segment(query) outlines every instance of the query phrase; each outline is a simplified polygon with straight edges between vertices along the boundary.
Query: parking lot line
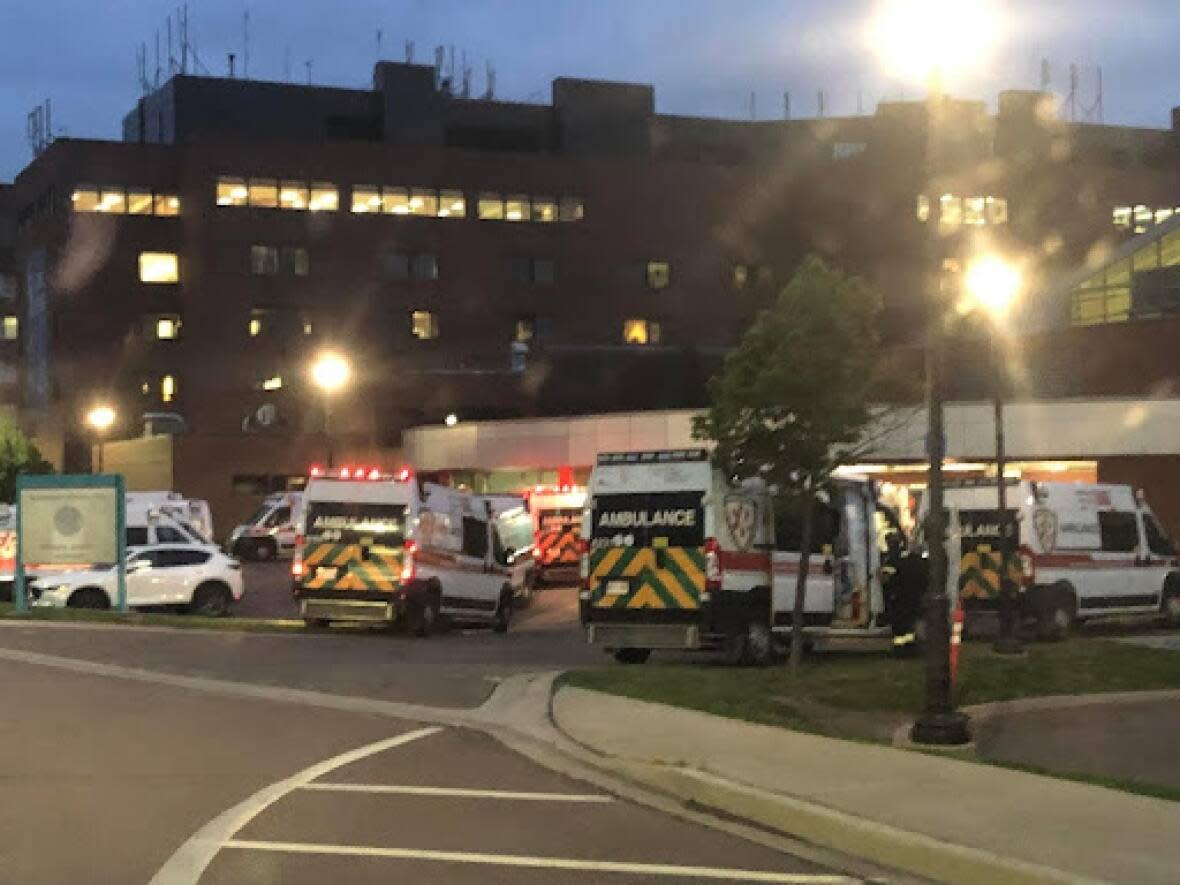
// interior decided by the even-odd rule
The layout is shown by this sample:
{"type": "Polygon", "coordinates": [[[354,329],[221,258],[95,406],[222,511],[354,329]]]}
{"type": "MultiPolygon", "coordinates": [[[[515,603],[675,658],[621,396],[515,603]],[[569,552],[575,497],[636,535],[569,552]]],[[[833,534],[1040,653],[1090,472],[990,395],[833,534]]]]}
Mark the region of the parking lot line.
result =
{"type": "Polygon", "coordinates": [[[351,845],[244,840],[230,839],[222,843],[222,847],[276,853],[381,858],[531,868],[683,878],[710,879],[738,882],[792,883],[796,885],[850,885],[859,881],[848,877],[706,867],[604,861],[524,855],[495,854],[351,845]]]}
{"type": "Polygon", "coordinates": [[[599,794],[570,794],[539,792],[531,792],[422,786],[317,782],[304,784],[300,789],[305,790],[331,792],[344,792],[417,796],[505,800],[514,801],[582,803],[609,803],[614,801],[611,796],[599,794]]]}
{"type": "Polygon", "coordinates": [[[440,732],[443,728],[432,726],[418,729],[348,751],[308,767],[290,777],[260,790],[207,823],[184,843],[157,872],[148,885],[195,885],[223,845],[256,817],[279,800],[308,783],[346,765],[385,751],[440,732]]]}

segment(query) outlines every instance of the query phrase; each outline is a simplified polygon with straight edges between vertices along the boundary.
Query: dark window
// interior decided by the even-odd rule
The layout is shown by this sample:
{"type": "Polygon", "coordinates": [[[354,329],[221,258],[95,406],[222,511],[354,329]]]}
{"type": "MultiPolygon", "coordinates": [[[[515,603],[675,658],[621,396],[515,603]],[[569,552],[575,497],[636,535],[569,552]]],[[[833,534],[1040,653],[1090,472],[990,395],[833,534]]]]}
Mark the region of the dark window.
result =
{"type": "Polygon", "coordinates": [[[157,543],[184,543],[190,540],[181,531],[171,526],[163,525],[156,528],[156,533],[157,543]]]}
{"type": "Polygon", "coordinates": [[[282,247],[280,255],[280,267],[283,273],[302,277],[309,275],[310,263],[308,249],[301,247],[282,247]]]}
{"type": "Polygon", "coordinates": [[[385,252],[382,257],[382,274],[386,279],[402,280],[409,279],[411,262],[410,256],[404,253],[396,252],[385,252]]]}
{"type": "Polygon", "coordinates": [[[426,280],[430,281],[437,280],[439,276],[439,272],[437,256],[432,254],[420,254],[413,257],[412,274],[414,279],[419,280],[426,280]]]}
{"type": "Polygon", "coordinates": [[[1170,557],[1176,555],[1176,549],[1174,543],[1165,533],[1151,513],[1144,513],[1143,518],[1146,538],[1149,550],[1153,555],[1170,557]]]}
{"type": "Polygon", "coordinates": [[[486,557],[488,546],[487,523],[466,515],[463,519],[463,544],[462,553],[466,556],[482,559],[486,557]]]}
{"type": "Polygon", "coordinates": [[[281,526],[289,522],[291,517],[291,511],[289,507],[284,506],[275,509],[266,522],[266,527],[274,527],[281,526]]]}
{"type": "Polygon", "coordinates": [[[125,531],[125,543],[127,547],[136,546],[142,546],[148,544],[148,531],[146,527],[127,527],[125,531]]]}
{"type": "Polygon", "coordinates": [[[255,275],[276,275],[279,270],[279,251],[275,246],[257,245],[251,245],[251,272],[255,275]]]}
{"type": "Polygon", "coordinates": [[[1097,513],[1101,538],[1101,550],[1111,552],[1133,552],[1137,550],[1139,541],[1137,523],[1135,514],[1130,512],[1106,511],[1097,513]]]}
{"type": "Polygon", "coordinates": [[[410,280],[433,281],[439,279],[439,264],[437,255],[430,253],[408,253],[392,251],[383,254],[381,260],[381,272],[386,279],[397,280],[410,280]]]}
{"type": "MultiPolygon", "coordinates": [[[[830,553],[835,549],[840,533],[840,512],[830,505],[822,504],[816,506],[813,516],[811,554],[825,554],[825,547],[831,548],[826,552],[830,553]]],[[[775,512],[775,548],[781,551],[800,552],[802,547],[802,511],[796,507],[785,506],[775,512]]]]}
{"type": "Polygon", "coordinates": [[[555,260],[548,258],[537,258],[532,260],[532,282],[544,285],[550,285],[555,283],[557,270],[555,260]]]}
{"type": "Polygon", "coordinates": [[[186,549],[166,549],[155,551],[155,565],[162,568],[181,567],[200,565],[206,563],[211,555],[205,551],[186,549]]]}

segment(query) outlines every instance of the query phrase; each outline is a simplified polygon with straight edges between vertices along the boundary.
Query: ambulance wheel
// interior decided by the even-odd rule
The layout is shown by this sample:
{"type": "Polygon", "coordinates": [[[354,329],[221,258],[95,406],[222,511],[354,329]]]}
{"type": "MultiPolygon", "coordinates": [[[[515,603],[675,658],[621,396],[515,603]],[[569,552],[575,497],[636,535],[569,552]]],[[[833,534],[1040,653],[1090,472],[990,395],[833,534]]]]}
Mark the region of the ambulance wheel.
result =
{"type": "Polygon", "coordinates": [[[253,542],[250,549],[250,558],[259,562],[263,562],[273,560],[277,554],[277,549],[274,541],[269,539],[261,539],[253,542]]]}
{"type": "Polygon", "coordinates": [[[1161,606],[1161,610],[1166,626],[1173,628],[1180,628],[1180,575],[1169,575],[1165,582],[1161,606]]]}
{"type": "Polygon", "coordinates": [[[511,623],[514,600],[513,590],[508,584],[502,588],[493,623],[494,632],[502,634],[508,631],[511,623]]]}
{"type": "Polygon", "coordinates": [[[651,649],[645,648],[623,648],[615,651],[613,656],[618,663],[625,665],[641,665],[645,663],[649,660],[651,653],[651,649]]]}
{"type": "Polygon", "coordinates": [[[774,647],[772,634],[769,625],[760,621],[749,624],[747,631],[744,657],[741,664],[748,666],[763,667],[769,664],[772,656],[774,647]]]}
{"type": "Polygon", "coordinates": [[[1044,642],[1058,642],[1067,638],[1073,626],[1076,613],[1076,604],[1072,587],[1064,582],[1059,582],[1047,588],[1037,608],[1037,638],[1044,642]]]}

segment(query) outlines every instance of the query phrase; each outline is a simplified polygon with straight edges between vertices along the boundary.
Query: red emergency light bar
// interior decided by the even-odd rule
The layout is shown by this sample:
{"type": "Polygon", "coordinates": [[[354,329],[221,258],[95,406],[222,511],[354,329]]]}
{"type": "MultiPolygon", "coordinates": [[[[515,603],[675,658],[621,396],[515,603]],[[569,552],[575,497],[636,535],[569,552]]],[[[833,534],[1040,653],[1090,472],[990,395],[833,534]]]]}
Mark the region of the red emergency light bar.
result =
{"type": "Polygon", "coordinates": [[[391,479],[400,482],[408,482],[414,475],[413,469],[405,465],[392,475],[383,473],[379,467],[355,466],[346,466],[336,469],[331,474],[319,465],[312,465],[309,469],[309,477],[314,479],[329,478],[348,480],[378,481],[391,479]]]}

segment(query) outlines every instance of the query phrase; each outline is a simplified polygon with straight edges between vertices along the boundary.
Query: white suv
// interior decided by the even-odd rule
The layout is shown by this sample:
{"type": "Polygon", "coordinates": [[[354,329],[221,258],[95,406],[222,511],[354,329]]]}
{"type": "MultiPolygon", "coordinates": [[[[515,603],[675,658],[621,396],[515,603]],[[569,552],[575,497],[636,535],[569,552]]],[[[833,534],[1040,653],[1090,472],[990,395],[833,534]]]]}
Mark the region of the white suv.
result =
{"type": "MultiPolygon", "coordinates": [[[[212,546],[187,544],[165,544],[131,548],[127,550],[126,593],[128,606],[182,606],[191,613],[209,616],[227,615],[232,603],[240,600],[244,592],[240,563],[212,546]]],[[[108,609],[114,606],[117,598],[117,574],[114,566],[101,566],[94,569],[39,576],[31,587],[32,605],[36,607],[108,609]]]]}

